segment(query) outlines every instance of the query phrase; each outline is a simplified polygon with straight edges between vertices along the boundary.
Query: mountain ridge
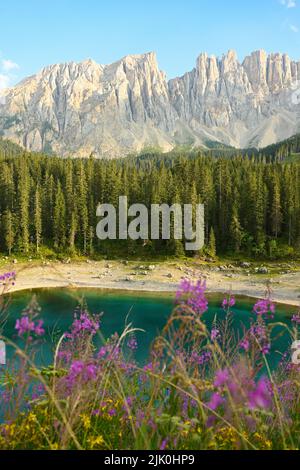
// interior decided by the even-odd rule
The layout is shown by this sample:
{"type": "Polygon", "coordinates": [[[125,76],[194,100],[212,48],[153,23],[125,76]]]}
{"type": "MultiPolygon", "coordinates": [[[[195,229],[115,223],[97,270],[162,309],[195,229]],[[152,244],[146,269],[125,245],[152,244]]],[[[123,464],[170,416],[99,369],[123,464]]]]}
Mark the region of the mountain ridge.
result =
{"type": "Polygon", "coordinates": [[[30,150],[51,152],[63,155],[87,156],[93,153],[98,156],[120,156],[139,151],[144,147],[154,145],[167,152],[177,145],[205,146],[205,142],[217,142],[238,148],[256,147],[262,148],[286,139],[297,133],[300,128],[300,101],[297,94],[300,87],[300,62],[292,61],[287,54],[274,53],[269,55],[263,50],[253,52],[240,63],[235,51],[231,50],[220,58],[203,53],[199,55],[194,69],[180,77],[168,81],[165,73],[160,71],[155,52],[126,56],[112,64],[103,65],[89,59],[83,61],[49,65],[35,75],[26,78],[14,87],[3,91],[0,107],[0,135],[30,150]]]}

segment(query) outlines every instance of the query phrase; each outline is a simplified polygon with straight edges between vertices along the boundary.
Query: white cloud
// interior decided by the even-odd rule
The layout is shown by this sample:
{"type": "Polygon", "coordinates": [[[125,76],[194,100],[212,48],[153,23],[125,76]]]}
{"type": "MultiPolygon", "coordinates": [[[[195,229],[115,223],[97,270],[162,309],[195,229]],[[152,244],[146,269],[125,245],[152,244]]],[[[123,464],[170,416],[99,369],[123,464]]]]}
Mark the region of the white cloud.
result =
{"type": "Polygon", "coordinates": [[[10,82],[10,78],[8,75],[2,74],[0,72],[0,105],[5,105],[6,97],[5,99],[5,94],[3,94],[4,90],[9,87],[10,82]]]}
{"type": "Polygon", "coordinates": [[[2,70],[5,72],[12,72],[10,71],[15,70],[19,69],[19,65],[16,63],[8,59],[3,59],[2,62],[2,70]]]}
{"type": "Polygon", "coordinates": [[[9,86],[10,78],[9,76],[4,74],[0,74],[0,90],[8,87],[9,86]]]}
{"type": "Polygon", "coordinates": [[[0,53],[0,91],[5,89],[11,86],[12,82],[17,78],[14,74],[19,68],[18,64],[9,59],[1,58],[1,51],[0,53]]]}
{"type": "Polygon", "coordinates": [[[292,24],[290,24],[289,27],[292,32],[297,33],[299,32],[299,28],[296,26],[292,24]]]}
{"type": "Polygon", "coordinates": [[[297,5],[295,0],[280,0],[280,2],[281,4],[289,9],[291,8],[295,8],[297,5]]]}

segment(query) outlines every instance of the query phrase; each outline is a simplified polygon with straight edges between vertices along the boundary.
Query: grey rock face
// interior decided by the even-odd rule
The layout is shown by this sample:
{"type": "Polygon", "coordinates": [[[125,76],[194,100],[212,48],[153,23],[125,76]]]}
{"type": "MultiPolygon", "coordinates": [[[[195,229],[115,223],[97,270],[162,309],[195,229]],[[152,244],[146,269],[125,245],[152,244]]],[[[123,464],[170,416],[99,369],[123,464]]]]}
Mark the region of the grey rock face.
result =
{"type": "Polygon", "coordinates": [[[159,70],[155,54],[151,53],[137,56],[128,56],[113,64],[106,66],[100,65],[91,60],[80,63],[72,63],[49,66],[36,75],[24,80],[14,88],[5,90],[0,101],[0,134],[31,150],[38,151],[51,151],[61,155],[89,156],[92,152],[98,156],[116,157],[140,150],[147,146],[155,146],[167,151],[178,144],[203,145],[208,141],[217,141],[238,147],[256,146],[261,147],[291,136],[299,130],[300,120],[300,104],[293,98],[296,89],[300,87],[300,62],[292,62],[287,55],[273,54],[269,56],[263,51],[254,52],[240,64],[234,51],[230,51],[220,59],[201,54],[197,60],[195,69],[181,77],[167,82],[165,74],[159,70]]]}
{"type": "Polygon", "coordinates": [[[300,106],[292,98],[296,88],[300,88],[300,63],[292,62],[286,55],[274,54],[269,56],[263,51],[254,52],[240,64],[234,51],[230,51],[220,59],[202,54],[198,59],[196,68],[190,73],[169,82],[170,99],[178,114],[199,139],[208,138],[241,148],[253,146],[262,147],[289,137],[299,131],[300,117],[300,106]]]}

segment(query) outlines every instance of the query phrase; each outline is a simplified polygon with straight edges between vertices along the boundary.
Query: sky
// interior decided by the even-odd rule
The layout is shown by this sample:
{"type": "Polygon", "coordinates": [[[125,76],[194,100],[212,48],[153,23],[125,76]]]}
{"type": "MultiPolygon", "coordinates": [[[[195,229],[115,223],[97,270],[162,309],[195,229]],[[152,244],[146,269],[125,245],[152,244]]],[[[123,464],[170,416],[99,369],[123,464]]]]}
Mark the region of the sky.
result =
{"type": "Polygon", "coordinates": [[[192,69],[199,54],[205,52],[219,56],[231,49],[235,49],[241,61],[251,52],[258,49],[264,49],[268,52],[286,52],[294,59],[300,60],[300,0],[25,0],[0,0],[0,88],[11,86],[23,78],[36,73],[46,65],[71,61],[80,61],[90,58],[101,64],[109,64],[129,54],[139,54],[151,51],[156,51],[160,68],[167,73],[168,78],[179,76],[192,69]]]}

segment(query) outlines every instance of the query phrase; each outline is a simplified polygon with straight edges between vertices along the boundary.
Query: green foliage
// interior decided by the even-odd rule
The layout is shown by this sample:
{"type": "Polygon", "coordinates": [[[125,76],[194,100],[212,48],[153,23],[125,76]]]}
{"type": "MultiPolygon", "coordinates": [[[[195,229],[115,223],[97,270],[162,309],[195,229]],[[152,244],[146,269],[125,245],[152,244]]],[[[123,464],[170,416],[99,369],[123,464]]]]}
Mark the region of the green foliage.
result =
{"type": "Polygon", "coordinates": [[[139,157],[120,160],[76,159],[63,159],[25,152],[13,144],[0,140],[0,252],[16,255],[42,253],[46,250],[57,255],[77,256],[75,255],[129,257],[176,256],[195,255],[199,253],[184,253],[184,241],[173,240],[104,241],[98,241],[95,232],[97,223],[96,210],[99,203],[111,203],[117,206],[119,196],[127,195],[129,204],[143,203],[149,208],[152,203],[181,204],[192,203],[194,207],[199,201],[205,205],[205,252],[212,256],[230,253],[239,253],[254,257],[278,258],[281,254],[289,256],[299,251],[300,231],[300,166],[295,163],[283,164],[263,156],[247,157],[241,155],[213,157],[210,152],[203,154],[199,150],[184,154],[177,150],[166,155],[156,154],[154,149],[139,157]]]}

